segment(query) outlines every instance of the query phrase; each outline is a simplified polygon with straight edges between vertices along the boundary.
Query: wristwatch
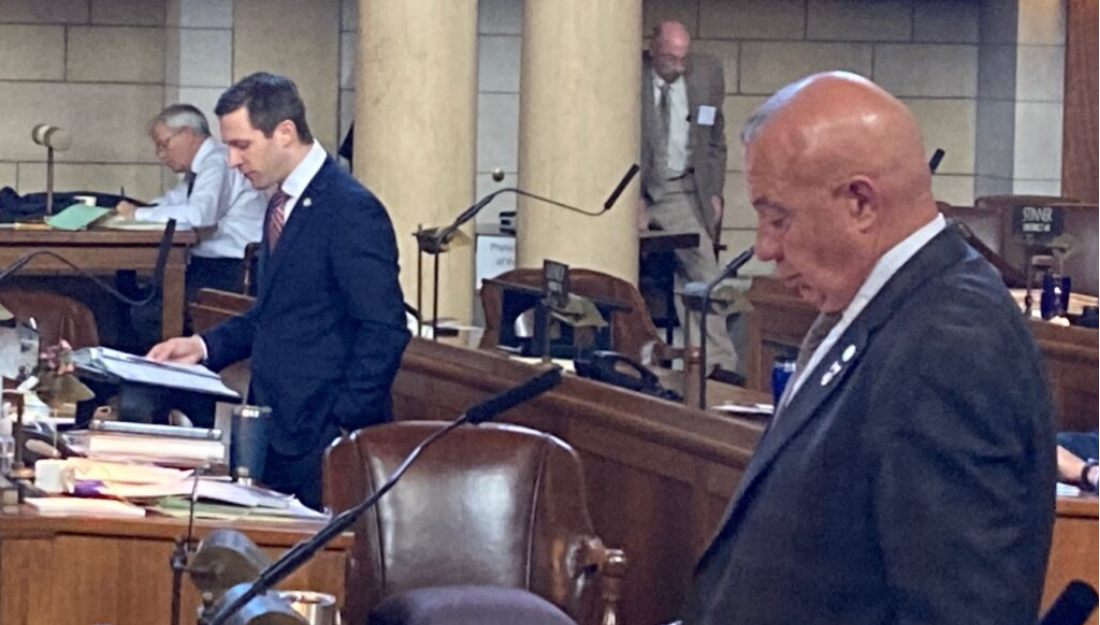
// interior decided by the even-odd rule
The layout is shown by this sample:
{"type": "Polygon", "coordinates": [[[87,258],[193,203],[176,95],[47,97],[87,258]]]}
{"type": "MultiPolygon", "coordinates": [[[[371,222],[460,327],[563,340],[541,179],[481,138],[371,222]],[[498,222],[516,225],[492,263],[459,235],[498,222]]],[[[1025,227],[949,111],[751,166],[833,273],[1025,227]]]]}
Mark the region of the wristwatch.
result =
{"type": "Polygon", "coordinates": [[[1078,481],[1078,485],[1082,490],[1090,492],[1097,492],[1097,482],[1090,480],[1089,476],[1090,472],[1100,464],[1096,458],[1089,458],[1085,463],[1082,468],[1078,481]]]}

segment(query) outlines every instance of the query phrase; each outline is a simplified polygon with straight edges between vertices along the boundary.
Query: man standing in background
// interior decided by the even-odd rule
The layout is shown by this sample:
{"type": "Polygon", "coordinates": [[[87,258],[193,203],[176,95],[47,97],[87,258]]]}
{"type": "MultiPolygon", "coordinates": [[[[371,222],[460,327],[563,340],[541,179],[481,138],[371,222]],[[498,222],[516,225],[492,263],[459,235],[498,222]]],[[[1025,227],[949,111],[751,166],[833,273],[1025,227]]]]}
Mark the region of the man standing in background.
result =
{"type": "MultiPolygon", "coordinates": [[[[723,192],[727,154],[722,107],[725,89],[721,63],[716,58],[690,52],[690,35],[680,22],[668,21],[658,25],[653,32],[648,53],[643,55],[642,68],[641,144],[642,204],[639,208],[639,226],[644,231],[652,225],[667,232],[700,234],[700,244],[696,249],[677,249],[676,287],[680,288],[687,282],[708,282],[718,274],[716,243],[719,239],[724,208],[723,192]]],[[[711,314],[706,330],[709,362],[726,371],[735,371],[737,360],[723,316],[711,314]]],[[[682,301],[676,298],[677,313],[682,323],[686,318],[682,301]]],[[[698,318],[695,314],[692,325],[698,329],[698,318]]]]}

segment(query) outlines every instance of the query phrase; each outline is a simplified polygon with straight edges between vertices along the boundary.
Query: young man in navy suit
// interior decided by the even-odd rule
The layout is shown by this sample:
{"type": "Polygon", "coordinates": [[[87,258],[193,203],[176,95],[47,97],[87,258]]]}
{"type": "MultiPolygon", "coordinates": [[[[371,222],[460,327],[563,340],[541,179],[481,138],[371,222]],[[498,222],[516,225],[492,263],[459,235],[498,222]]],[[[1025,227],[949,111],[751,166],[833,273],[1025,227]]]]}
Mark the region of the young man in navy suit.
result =
{"type": "Polygon", "coordinates": [[[776,264],[776,275],[822,313],[804,341],[796,370],[741,479],[723,521],[696,568],[693,596],[683,617],[686,625],[790,623],[831,625],[928,624],[1032,625],[1036,623],[1054,517],[1054,443],[1052,409],[1039,355],[1024,318],[995,271],[936,210],[922,137],[912,113],[899,101],[863,77],[842,73],[814,75],[778,91],[748,120],[743,131],[747,191],[758,218],[755,254],[776,264]]]}
{"type": "Polygon", "coordinates": [[[228,320],[200,336],[170,339],[149,351],[153,359],[193,363],[202,361],[215,370],[250,357],[252,402],[272,407],[272,426],[262,482],[278,490],[296,494],[307,506],[321,507],[321,463],[324,450],[340,433],[389,420],[391,409],[390,388],[409,338],[398,277],[397,247],[391,221],[379,200],[333,161],[309,132],[302,101],[293,82],[281,76],[257,72],[225,91],[216,105],[222,139],[229,148],[229,161],[258,189],[270,191],[260,262],[258,300],[244,315],[228,320]]]}

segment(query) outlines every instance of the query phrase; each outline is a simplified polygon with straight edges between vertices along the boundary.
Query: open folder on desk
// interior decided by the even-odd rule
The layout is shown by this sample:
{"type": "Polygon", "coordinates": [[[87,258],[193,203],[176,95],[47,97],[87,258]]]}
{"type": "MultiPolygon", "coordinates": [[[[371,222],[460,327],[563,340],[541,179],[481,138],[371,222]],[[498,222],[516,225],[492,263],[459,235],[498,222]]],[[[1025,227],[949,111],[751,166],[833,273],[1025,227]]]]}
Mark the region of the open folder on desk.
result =
{"type": "Polygon", "coordinates": [[[188,365],[158,362],[144,357],[103,347],[91,347],[77,350],[73,354],[73,361],[79,371],[114,377],[121,381],[159,386],[211,395],[219,399],[235,401],[240,400],[240,395],[225,385],[218,374],[201,365],[188,365]]]}
{"type": "Polygon", "coordinates": [[[53,215],[46,217],[45,221],[51,228],[70,231],[84,230],[94,222],[111,212],[111,209],[94,206],[90,206],[82,204],[74,204],[53,215]]]}

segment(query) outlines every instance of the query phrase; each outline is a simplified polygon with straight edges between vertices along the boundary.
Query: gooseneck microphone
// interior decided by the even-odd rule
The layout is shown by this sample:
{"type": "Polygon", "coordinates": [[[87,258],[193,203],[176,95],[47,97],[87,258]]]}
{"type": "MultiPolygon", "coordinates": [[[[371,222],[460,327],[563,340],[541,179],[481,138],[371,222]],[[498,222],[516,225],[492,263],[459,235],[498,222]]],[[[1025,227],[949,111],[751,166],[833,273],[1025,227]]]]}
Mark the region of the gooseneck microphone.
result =
{"type": "Polygon", "coordinates": [[[700,312],[699,343],[700,366],[701,372],[699,382],[699,409],[706,410],[706,381],[709,373],[707,369],[707,343],[706,336],[707,318],[713,292],[719,283],[727,278],[734,277],[741,268],[753,258],[755,248],[751,246],[726,263],[718,274],[706,287],[703,294],[700,312]]]}
{"type": "Polygon", "coordinates": [[[438,253],[450,240],[458,229],[475,216],[498,196],[507,193],[513,193],[522,197],[527,197],[574,212],[593,217],[598,216],[608,211],[613,207],[640,169],[637,164],[632,164],[605,201],[601,210],[596,211],[586,210],[545,197],[525,191],[516,187],[508,187],[496,190],[482,198],[458,215],[452,224],[444,227],[421,230],[416,235],[424,251],[430,253],[438,253]]]}
{"type": "Polygon", "coordinates": [[[561,368],[555,367],[529,380],[518,386],[503,392],[484,401],[467,410],[464,416],[466,422],[473,424],[480,424],[493,419],[498,415],[514,407],[524,403],[550,390],[558,385],[561,379],[561,368]]]}
{"type": "Polygon", "coordinates": [[[424,450],[447,433],[464,424],[479,424],[492,419],[503,412],[532,399],[556,387],[561,382],[561,368],[555,366],[513,388],[492,397],[470,408],[462,415],[421,442],[409,453],[381,487],[360,503],[336,516],[314,536],[297,544],[263,571],[247,590],[236,596],[209,619],[204,616],[200,621],[200,625],[222,625],[235,613],[256,597],[261,596],[300,567],[331,540],[349,528],[360,515],[375,505],[398,481],[424,450]]]}
{"type": "Polygon", "coordinates": [[[37,250],[26,254],[18,258],[7,267],[0,271],[0,281],[15,273],[38,257],[47,257],[52,258],[71,268],[79,275],[89,279],[100,288],[118,300],[128,305],[135,306],[141,306],[149,303],[158,293],[163,282],[164,273],[176,226],[176,220],[169,220],[166,224],[164,231],[158,246],[158,252],[154,267],[153,284],[149,293],[144,298],[136,299],[128,297],[100,278],[89,273],[66,258],[50,250],[37,250]]]}

